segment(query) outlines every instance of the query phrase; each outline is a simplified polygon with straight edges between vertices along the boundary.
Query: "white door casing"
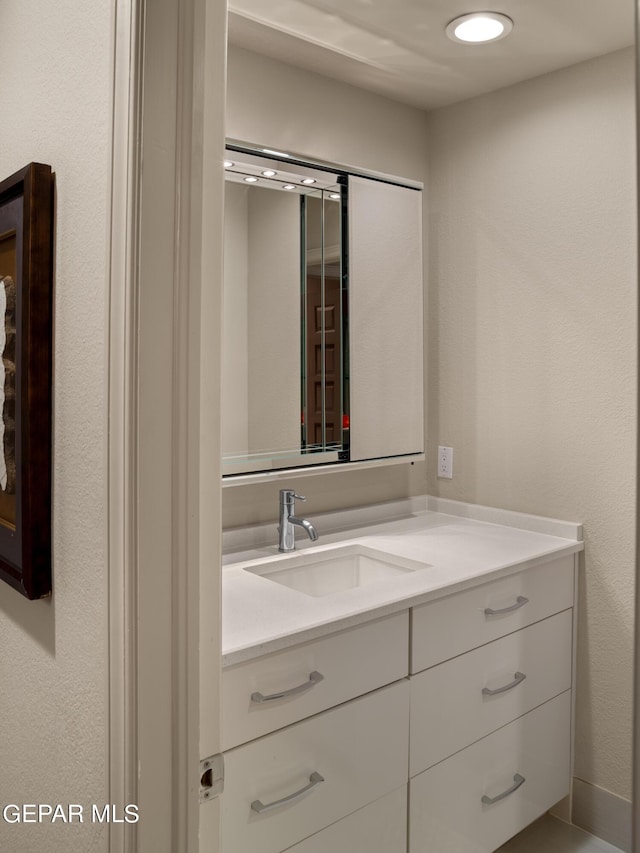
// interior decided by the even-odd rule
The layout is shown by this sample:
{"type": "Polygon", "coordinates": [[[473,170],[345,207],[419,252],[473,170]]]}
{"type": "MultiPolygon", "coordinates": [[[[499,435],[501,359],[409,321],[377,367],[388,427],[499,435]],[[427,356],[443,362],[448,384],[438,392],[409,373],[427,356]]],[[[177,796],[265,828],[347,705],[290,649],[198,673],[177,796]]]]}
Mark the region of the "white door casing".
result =
{"type": "Polygon", "coordinates": [[[141,811],[139,824],[110,825],[110,853],[196,853],[201,835],[209,853],[218,849],[219,817],[216,799],[199,806],[199,759],[219,750],[220,612],[220,554],[219,378],[222,263],[222,215],[226,30],[226,3],[221,0],[116,0],[115,11],[110,302],[109,471],[110,797],[114,804],[136,803],[141,811]]]}

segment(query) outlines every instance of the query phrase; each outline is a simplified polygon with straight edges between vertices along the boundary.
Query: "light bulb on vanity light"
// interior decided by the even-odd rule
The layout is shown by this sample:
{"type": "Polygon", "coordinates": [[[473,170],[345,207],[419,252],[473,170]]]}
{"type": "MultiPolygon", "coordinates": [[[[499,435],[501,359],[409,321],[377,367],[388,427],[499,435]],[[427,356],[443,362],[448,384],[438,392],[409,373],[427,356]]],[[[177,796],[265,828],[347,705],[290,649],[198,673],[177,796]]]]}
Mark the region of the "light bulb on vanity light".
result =
{"type": "Polygon", "coordinates": [[[280,157],[286,158],[290,158],[292,156],[285,152],[278,151],[276,150],[263,148],[262,151],[264,153],[269,154],[280,157]]]}

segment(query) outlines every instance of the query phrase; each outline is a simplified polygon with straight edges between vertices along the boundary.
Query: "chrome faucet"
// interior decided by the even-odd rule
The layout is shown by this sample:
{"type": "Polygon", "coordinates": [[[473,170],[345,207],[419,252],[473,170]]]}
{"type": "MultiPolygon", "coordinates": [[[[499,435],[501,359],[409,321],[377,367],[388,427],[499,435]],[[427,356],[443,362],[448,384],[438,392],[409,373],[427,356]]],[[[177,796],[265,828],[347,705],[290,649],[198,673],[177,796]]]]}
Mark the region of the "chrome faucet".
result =
{"type": "Polygon", "coordinates": [[[318,534],[312,523],[305,519],[298,518],[294,515],[296,499],[304,501],[307,498],[295,494],[294,490],[290,489],[282,489],[279,493],[279,552],[286,552],[295,550],[294,526],[301,526],[306,532],[312,542],[318,540],[318,534]]]}

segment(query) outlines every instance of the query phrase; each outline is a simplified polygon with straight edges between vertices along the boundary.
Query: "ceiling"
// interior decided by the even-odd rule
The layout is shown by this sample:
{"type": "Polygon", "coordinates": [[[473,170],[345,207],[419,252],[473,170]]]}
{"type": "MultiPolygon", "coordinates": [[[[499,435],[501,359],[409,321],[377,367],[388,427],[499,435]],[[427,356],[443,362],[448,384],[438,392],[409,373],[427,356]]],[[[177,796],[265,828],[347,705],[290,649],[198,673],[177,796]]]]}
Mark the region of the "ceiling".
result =
{"type": "Polygon", "coordinates": [[[495,0],[380,0],[229,0],[229,42],[427,110],[469,98],[634,44],[634,0],[495,0]],[[514,20],[514,28],[509,37],[487,45],[464,45],[448,40],[444,28],[454,17],[471,11],[502,11],[514,20]]]}

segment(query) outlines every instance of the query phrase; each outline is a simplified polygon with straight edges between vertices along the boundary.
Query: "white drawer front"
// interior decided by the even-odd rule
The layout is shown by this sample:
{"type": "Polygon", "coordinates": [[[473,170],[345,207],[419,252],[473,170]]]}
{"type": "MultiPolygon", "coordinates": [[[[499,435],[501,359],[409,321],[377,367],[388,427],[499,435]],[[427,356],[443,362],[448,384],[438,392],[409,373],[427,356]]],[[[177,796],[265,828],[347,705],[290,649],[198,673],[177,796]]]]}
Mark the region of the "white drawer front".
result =
{"type": "Polygon", "coordinates": [[[427,670],[411,678],[411,717],[410,776],[415,775],[529,711],[571,687],[572,661],[572,610],[566,610],[533,625],[427,670]]]}
{"type": "Polygon", "coordinates": [[[407,785],[370,804],[305,840],[288,849],[286,853],[407,853],[407,785]]]}
{"type": "Polygon", "coordinates": [[[557,560],[414,608],[413,613],[411,672],[415,673],[512,632],[572,606],[574,590],[574,556],[570,555],[557,560]]]}
{"type": "Polygon", "coordinates": [[[570,781],[570,715],[571,691],[567,691],[528,714],[423,773],[410,781],[410,853],[490,853],[568,794],[570,781]],[[484,796],[496,801],[491,803],[482,802],[484,796]]]}
{"type": "Polygon", "coordinates": [[[408,759],[409,681],[405,679],[368,695],[225,753],[225,788],[221,798],[223,853],[278,853],[352,812],[405,784],[408,759]],[[312,784],[311,790],[286,804],[262,811],[260,805],[267,806],[288,797],[312,784]]]}
{"type": "Polygon", "coordinates": [[[223,670],[222,681],[222,743],[225,750],[256,738],[402,678],[408,674],[408,612],[400,613],[223,670]],[[286,694],[281,698],[268,698],[281,693],[286,694]]]}

